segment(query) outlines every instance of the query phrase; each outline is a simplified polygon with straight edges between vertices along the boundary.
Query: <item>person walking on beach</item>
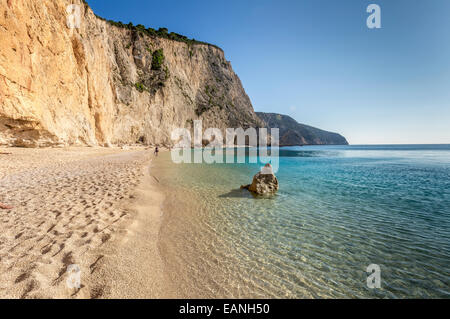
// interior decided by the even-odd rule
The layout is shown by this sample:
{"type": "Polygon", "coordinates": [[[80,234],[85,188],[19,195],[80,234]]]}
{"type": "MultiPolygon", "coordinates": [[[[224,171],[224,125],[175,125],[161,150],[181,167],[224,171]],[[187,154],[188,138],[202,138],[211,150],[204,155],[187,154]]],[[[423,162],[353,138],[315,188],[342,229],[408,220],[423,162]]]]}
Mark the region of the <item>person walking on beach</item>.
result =
{"type": "Polygon", "coordinates": [[[1,203],[0,201],[0,209],[11,209],[14,207],[1,203]]]}
{"type": "Polygon", "coordinates": [[[155,156],[158,156],[159,150],[157,145],[154,152],[155,156]]]}

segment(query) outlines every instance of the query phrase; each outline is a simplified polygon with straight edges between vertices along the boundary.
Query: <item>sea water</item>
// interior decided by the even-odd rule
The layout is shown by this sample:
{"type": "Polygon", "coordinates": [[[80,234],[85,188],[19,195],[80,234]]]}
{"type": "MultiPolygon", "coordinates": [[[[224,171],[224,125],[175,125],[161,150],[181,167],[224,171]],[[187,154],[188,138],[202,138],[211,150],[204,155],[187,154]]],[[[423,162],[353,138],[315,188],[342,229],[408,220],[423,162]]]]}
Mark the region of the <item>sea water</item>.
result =
{"type": "Polygon", "coordinates": [[[246,190],[239,189],[240,185],[249,184],[262,165],[255,163],[227,164],[173,164],[169,153],[162,154],[155,163],[154,173],[166,195],[163,211],[163,222],[160,232],[160,251],[169,277],[178,288],[181,296],[189,297],[268,298],[417,298],[450,297],[450,145],[386,145],[382,146],[312,146],[281,148],[277,176],[281,188],[275,196],[267,198],[256,198],[246,190]],[[369,288],[367,267],[374,264],[379,266],[380,288],[369,288]]]}

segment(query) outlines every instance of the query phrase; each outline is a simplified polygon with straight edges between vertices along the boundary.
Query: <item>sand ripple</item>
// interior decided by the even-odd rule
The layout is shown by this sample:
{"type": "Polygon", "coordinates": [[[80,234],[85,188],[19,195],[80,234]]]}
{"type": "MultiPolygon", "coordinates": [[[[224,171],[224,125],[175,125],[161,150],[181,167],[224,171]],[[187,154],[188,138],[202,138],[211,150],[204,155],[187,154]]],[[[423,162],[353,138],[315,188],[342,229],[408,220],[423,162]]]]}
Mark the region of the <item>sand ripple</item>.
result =
{"type": "Polygon", "coordinates": [[[0,201],[14,206],[13,210],[0,210],[0,298],[60,298],[73,297],[98,298],[105,294],[105,287],[90,279],[105,259],[98,249],[115,238],[121,222],[129,218],[130,212],[127,208],[127,204],[142,174],[142,165],[149,160],[149,152],[138,150],[125,152],[117,149],[73,148],[69,149],[43,149],[39,150],[11,149],[12,155],[0,155],[0,201]],[[67,267],[72,264],[78,264],[82,270],[82,289],[69,289],[66,284],[67,267]]]}

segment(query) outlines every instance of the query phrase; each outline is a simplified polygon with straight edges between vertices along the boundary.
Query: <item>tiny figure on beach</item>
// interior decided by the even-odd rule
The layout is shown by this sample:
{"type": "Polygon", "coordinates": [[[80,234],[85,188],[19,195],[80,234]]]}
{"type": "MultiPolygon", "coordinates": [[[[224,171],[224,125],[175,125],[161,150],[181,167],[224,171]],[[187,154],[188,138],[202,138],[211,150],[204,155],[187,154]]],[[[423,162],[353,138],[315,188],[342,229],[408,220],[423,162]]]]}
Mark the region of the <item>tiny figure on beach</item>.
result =
{"type": "Polygon", "coordinates": [[[14,208],[11,206],[7,205],[0,202],[0,209],[9,209],[7,210],[14,208]]]}
{"type": "Polygon", "coordinates": [[[158,156],[159,150],[157,145],[154,152],[155,157],[156,156],[158,156]]]}

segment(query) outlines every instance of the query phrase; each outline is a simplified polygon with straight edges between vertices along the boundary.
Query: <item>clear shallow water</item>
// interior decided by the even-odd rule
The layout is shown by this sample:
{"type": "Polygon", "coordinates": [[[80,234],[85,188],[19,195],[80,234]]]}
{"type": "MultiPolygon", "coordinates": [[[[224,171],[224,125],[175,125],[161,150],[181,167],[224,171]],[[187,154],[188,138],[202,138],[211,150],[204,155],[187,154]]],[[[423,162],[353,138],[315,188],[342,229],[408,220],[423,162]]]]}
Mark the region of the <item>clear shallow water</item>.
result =
{"type": "Polygon", "coordinates": [[[260,164],[172,164],[169,154],[162,154],[157,163],[159,178],[167,195],[160,237],[160,249],[171,279],[177,284],[182,295],[190,297],[281,297],[285,298],[360,297],[397,298],[450,297],[450,145],[402,146],[315,146],[282,148],[280,152],[280,167],[277,175],[280,185],[279,193],[271,198],[256,198],[238,186],[250,183],[253,175],[258,172],[260,164]],[[381,268],[381,289],[369,289],[366,284],[367,276],[366,269],[369,264],[378,264],[381,268]]]}

